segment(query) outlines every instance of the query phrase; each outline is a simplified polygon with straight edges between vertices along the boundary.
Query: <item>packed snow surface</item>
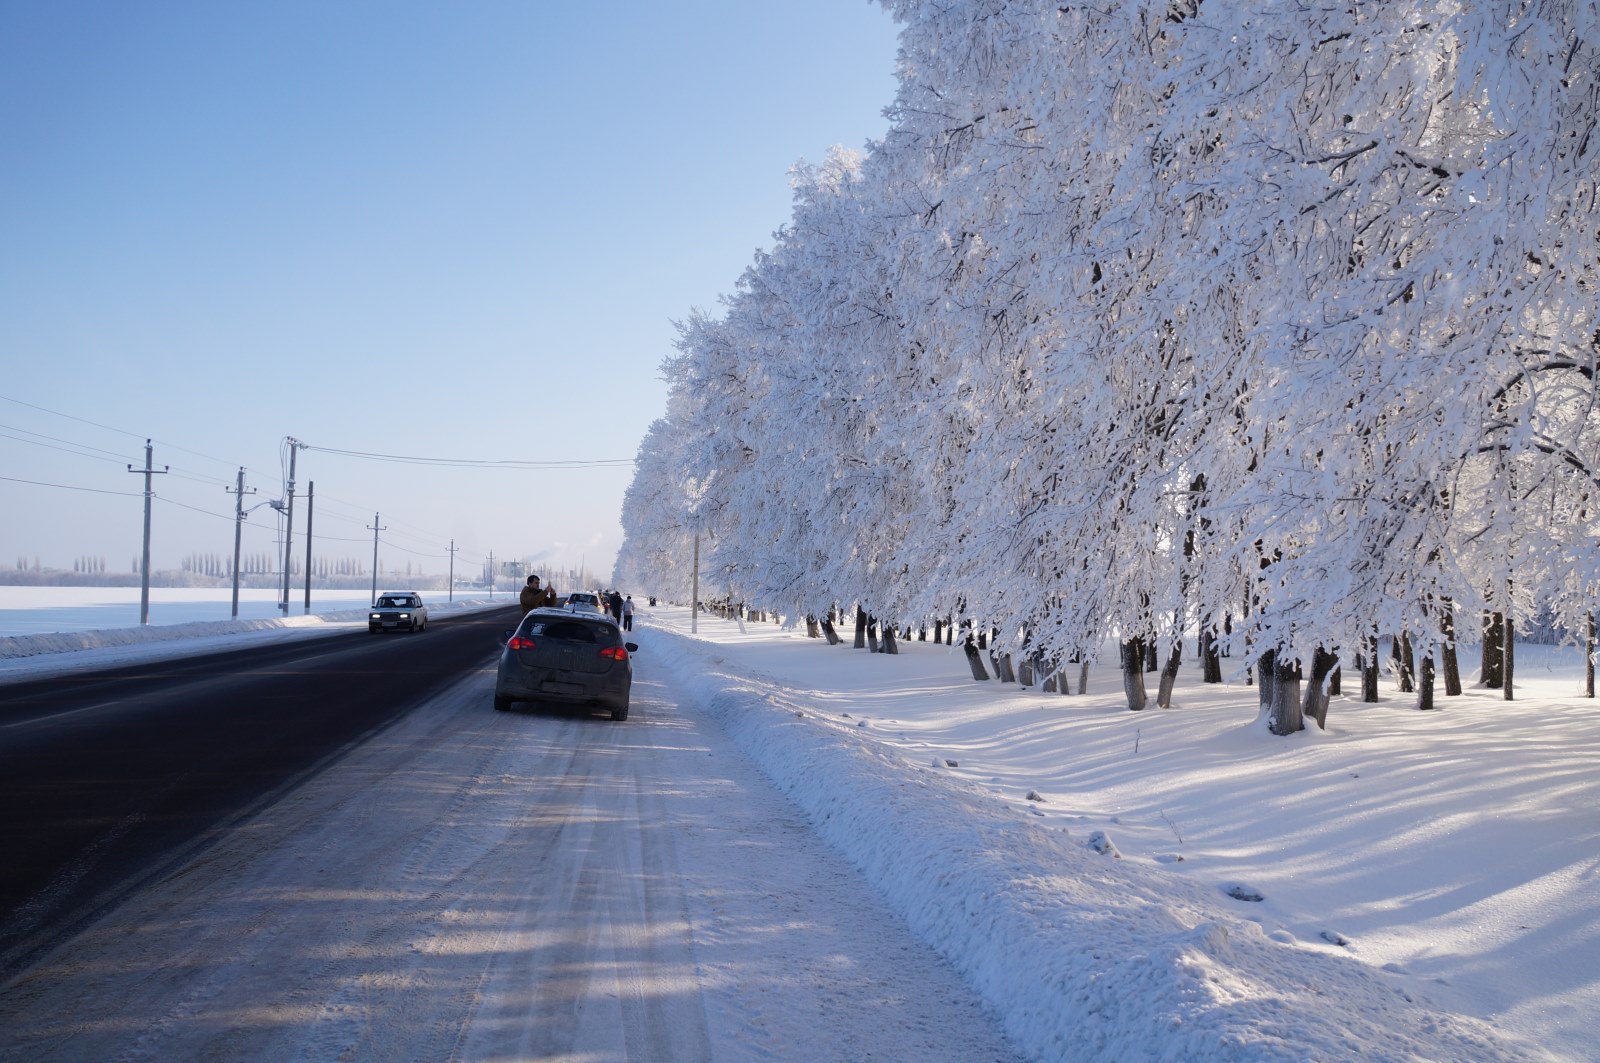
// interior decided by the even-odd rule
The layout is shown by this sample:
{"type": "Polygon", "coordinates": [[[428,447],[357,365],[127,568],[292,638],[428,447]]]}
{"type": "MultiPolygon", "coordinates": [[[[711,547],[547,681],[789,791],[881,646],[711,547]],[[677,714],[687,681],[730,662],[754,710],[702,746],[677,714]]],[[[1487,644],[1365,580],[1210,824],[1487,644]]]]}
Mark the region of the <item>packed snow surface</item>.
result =
{"type": "MultiPolygon", "coordinates": [[[[966,1014],[975,1036],[991,1015],[1023,1054],[1038,1060],[1598,1059],[1600,1052],[1600,714],[1581,694],[1582,656],[1567,650],[1520,646],[1517,700],[1474,687],[1428,714],[1386,684],[1378,705],[1335,697],[1326,730],[1277,739],[1258,718],[1253,687],[1200,684],[1195,666],[1186,666],[1172,709],[1128,713],[1114,667],[1097,664],[1086,696],[1066,696],[971,679],[960,651],[912,640],[895,657],[831,645],[778,626],[700,617],[693,634],[687,609],[640,607],[635,716],[620,729],[683,728],[681,756],[706,757],[695,735],[714,735],[785,795],[802,833],[785,835],[797,853],[817,839],[875,888],[883,918],[901,922],[983,1000],[987,1014],[966,1014]],[[671,695],[638,703],[657,684],[671,695]]],[[[710,980],[705,1049],[714,1058],[796,1058],[768,1039],[784,1008],[766,996],[761,1024],[741,1025],[756,1004],[737,987],[755,951],[707,964],[748,910],[726,907],[731,891],[700,883],[687,915],[698,980],[710,980]]],[[[364,855],[372,880],[346,897],[317,893],[317,910],[357,924],[376,908],[392,923],[411,919],[416,883],[385,879],[382,850],[364,855]]],[[[429,913],[421,957],[487,951],[465,916],[429,913]]],[[[401,773],[443,781],[460,774],[460,751],[434,734],[401,773]]],[[[407,850],[405,873],[415,879],[430,861],[506,828],[466,821],[462,838],[407,850]]],[[[469,721],[487,710],[493,670],[485,669],[451,694],[469,721]]],[[[324,953],[329,947],[287,915],[269,925],[288,952],[324,953]]],[[[505,747],[486,770],[505,783],[547,767],[505,747]]],[[[470,736],[482,759],[517,733],[490,730],[470,736]]],[[[351,1000],[318,1005],[350,1023],[360,986],[347,984],[351,1000]]],[[[278,896],[272,870],[236,870],[278,896]]],[[[795,1006],[808,1015],[819,999],[792,985],[795,1006]]],[[[945,1058],[968,1058],[973,1046],[949,1044],[945,1058]]],[[[44,666],[38,656],[10,662],[12,669],[44,666]]],[[[469,787],[453,809],[470,819],[469,787]]],[[[707,854],[709,874],[733,873],[707,854]]]]}

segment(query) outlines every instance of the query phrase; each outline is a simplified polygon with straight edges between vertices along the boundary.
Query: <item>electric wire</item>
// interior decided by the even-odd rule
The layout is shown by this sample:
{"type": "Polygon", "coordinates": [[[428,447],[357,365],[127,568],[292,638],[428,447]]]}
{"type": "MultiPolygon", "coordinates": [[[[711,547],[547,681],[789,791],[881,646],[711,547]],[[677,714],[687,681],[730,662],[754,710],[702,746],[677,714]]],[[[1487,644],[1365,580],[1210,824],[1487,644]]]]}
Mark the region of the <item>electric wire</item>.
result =
{"type": "MultiPolygon", "coordinates": [[[[497,460],[398,455],[314,446],[283,438],[279,447],[281,481],[286,483],[291,445],[332,455],[403,464],[510,471],[623,468],[635,465],[637,459],[607,459],[497,460]]],[[[126,455],[72,440],[9,425],[0,425],[0,437],[81,457],[124,466],[136,473],[142,470],[126,460],[126,455]]],[[[256,470],[143,433],[138,433],[1,394],[2,401],[194,456],[261,476],[256,470]]],[[[438,544],[443,537],[430,530],[396,518],[390,518],[400,531],[396,537],[382,540],[390,548],[416,556],[442,558],[450,556],[451,550],[438,544]],[[401,545],[395,539],[420,541],[433,549],[415,549],[401,545]]],[[[42,487],[124,497],[142,497],[145,492],[112,490],[0,475],[0,480],[42,487]]],[[[232,482],[168,465],[165,470],[176,479],[233,490],[232,482]]],[[[151,492],[152,500],[229,522],[237,519],[236,513],[223,514],[151,492]]],[[[488,553],[457,545],[454,552],[458,563],[487,564],[488,553]]],[[[364,512],[365,505],[323,494],[314,501],[364,512]]],[[[320,508],[317,514],[327,519],[364,525],[366,519],[320,508]]],[[[317,541],[366,542],[366,538],[316,535],[317,541]]]]}
{"type": "Polygon", "coordinates": [[[637,462],[637,458],[609,459],[469,459],[385,454],[308,445],[305,449],[333,455],[406,464],[452,467],[498,469],[513,471],[532,471],[566,469],[583,469],[633,466],[637,462]]]}
{"type": "Polygon", "coordinates": [[[112,495],[126,497],[142,497],[144,492],[136,492],[118,491],[61,484],[4,476],[0,476],[0,480],[11,482],[69,490],[112,495]]]}

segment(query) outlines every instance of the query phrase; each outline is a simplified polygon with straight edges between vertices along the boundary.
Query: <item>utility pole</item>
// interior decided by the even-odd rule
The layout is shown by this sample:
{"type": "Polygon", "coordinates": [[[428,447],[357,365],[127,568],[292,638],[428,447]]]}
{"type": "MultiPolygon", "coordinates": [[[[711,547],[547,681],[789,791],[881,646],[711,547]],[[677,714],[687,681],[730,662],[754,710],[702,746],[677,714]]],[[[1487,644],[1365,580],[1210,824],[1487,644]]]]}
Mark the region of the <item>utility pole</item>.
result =
{"type": "Polygon", "coordinates": [[[699,592],[699,555],[700,537],[697,532],[694,541],[692,575],[691,634],[698,634],[699,592]]]}
{"type": "Polygon", "coordinates": [[[379,513],[375,512],[373,525],[368,528],[374,532],[372,591],[371,600],[374,604],[377,598],[376,591],[377,584],[379,532],[387,528],[379,526],[379,513]]]}
{"type": "Polygon", "coordinates": [[[489,565],[488,580],[489,597],[492,601],[493,596],[495,571],[494,564],[494,556],[492,550],[488,553],[488,567],[489,565]]]}
{"type": "Polygon", "coordinates": [[[291,583],[292,556],[291,552],[293,503],[295,482],[295,470],[297,451],[307,446],[292,437],[286,437],[285,441],[289,448],[289,470],[285,494],[286,510],[284,545],[283,582],[280,609],[284,616],[288,614],[291,583]]]}
{"type": "Polygon", "coordinates": [[[314,497],[314,482],[308,482],[307,503],[307,526],[306,547],[304,613],[309,616],[311,610],[311,588],[313,553],[312,522],[314,497]]]}
{"type": "Polygon", "coordinates": [[[447,583],[448,587],[448,601],[453,602],[453,569],[454,557],[457,550],[453,538],[448,549],[449,557],[449,575],[447,583]]]}
{"type": "Polygon", "coordinates": [[[160,470],[153,469],[153,449],[151,440],[147,439],[145,450],[146,458],[144,470],[138,470],[130,463],[127,468],[129,472],[141,472],[145,478],[143,528],[143,545],[141,565],[141,596],[140,625],[147,625],[149,608],[151,515],[153,493],[151,476],[168,472],[171,466],[165,466],[160,470]]]}
{"type": "Polygon", "coordinates": [[[236,494],[235,537],[235,545],[232,574],[232,617],[237,620],[238,612],[242,523],[244,517],[243,498],[245,494],[255,494],[257,489],[246,490],[244,486],[245,467],[239,467],[236,488],[224,488],[224,490],[236,494]]]}

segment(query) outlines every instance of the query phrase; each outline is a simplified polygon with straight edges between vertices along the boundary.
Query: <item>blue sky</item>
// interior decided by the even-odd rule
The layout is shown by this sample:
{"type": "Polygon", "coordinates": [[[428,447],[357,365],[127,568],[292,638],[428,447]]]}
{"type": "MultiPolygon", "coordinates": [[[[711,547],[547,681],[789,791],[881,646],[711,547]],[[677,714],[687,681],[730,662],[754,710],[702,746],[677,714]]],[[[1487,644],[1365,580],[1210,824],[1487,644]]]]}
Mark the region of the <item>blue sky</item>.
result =
{"type": "MultiPolygon", "coordinates": [[[[140,545],[142,484],[124,466],[142,464],[144,436],[174,473],[157,479],[153,565],[164,569],[191,552],[232,553],[231,485],[240,464],[262,499],[282,494],[281,439],[291,435],[321,449],[490,461],[589,461],[630,458],[665,402],[657,366],[672,350],[673,320],[715,303],[790,213],[789,166],[883,135],[894,90],[895,24],[868,0],[689,0],[652,3],[100,2],[0,0],[0,478],[0,566],[24,556],[65,568],[78,556],[106,556],[109,569],[126,572],[140,545]]],[[[393,556],[441,573],[451,538],[465,563],[486,553],[608,568],[621,536],[617,511],[631,471],[624,467],[521,471],[440,468],[353,458],[314,449],[300,452],[298,480],[316,482],[318,530],[331,556],[370,556],[370,519],[380,511],[393,556]]],[[[272,549],[270,509],[247,521],[246,551],[272,549]]]]}

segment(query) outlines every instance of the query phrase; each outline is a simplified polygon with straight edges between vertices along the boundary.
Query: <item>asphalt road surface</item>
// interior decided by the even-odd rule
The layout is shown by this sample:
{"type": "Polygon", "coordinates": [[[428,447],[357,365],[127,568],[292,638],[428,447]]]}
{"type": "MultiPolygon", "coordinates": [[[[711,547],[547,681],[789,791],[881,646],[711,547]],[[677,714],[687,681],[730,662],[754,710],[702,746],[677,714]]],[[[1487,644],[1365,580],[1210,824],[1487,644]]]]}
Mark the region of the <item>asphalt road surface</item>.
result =
{"type": "Polygon", "coordinates": [[[496,657],[501,632],[515,622],[515,608],[438,620],[421,633],[349,634],[0,686],[0,977],[87,918],[148,880],[231,822],[428,698],[435,690],[496,657]]]}

